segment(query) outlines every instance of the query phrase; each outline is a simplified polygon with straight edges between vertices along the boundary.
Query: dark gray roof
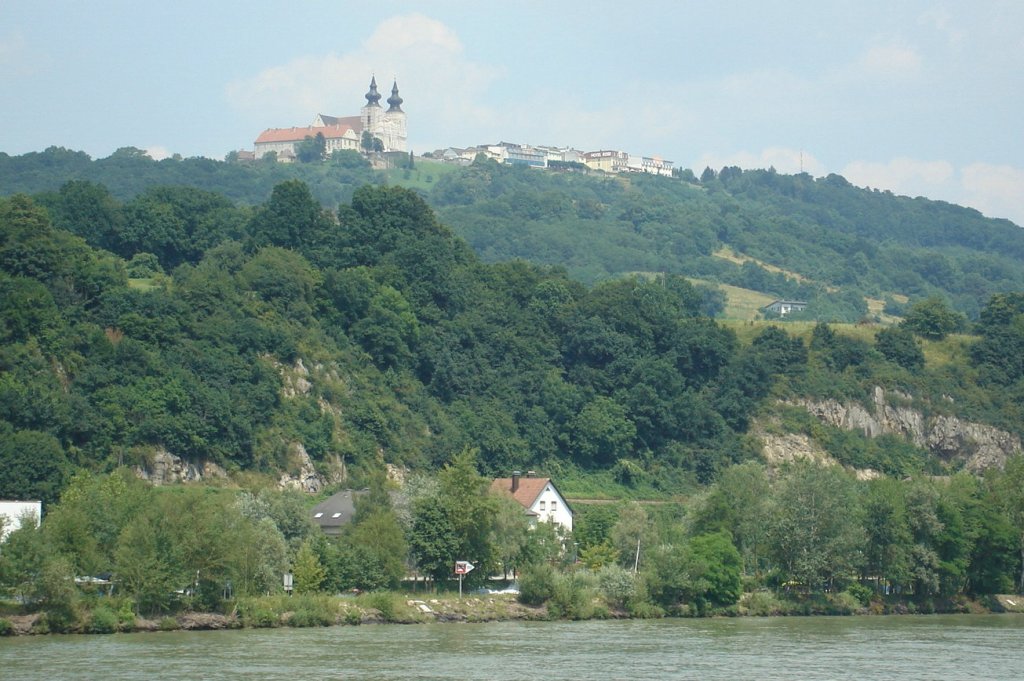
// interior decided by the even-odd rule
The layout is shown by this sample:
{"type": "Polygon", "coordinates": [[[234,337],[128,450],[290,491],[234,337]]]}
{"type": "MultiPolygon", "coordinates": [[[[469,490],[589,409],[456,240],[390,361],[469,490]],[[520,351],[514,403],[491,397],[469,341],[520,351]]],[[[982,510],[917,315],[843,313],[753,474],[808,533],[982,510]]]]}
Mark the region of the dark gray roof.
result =
{"type": "Polygon", "coordinates": [[[311,509],[311,517],[314,523],[321,527],[325,534],[335,534],[339,532],[341,527],[351,522],[355,514],[355,500],[358,496],[366,494],[366,490],[343,490],[333,495],[311,509]]]}

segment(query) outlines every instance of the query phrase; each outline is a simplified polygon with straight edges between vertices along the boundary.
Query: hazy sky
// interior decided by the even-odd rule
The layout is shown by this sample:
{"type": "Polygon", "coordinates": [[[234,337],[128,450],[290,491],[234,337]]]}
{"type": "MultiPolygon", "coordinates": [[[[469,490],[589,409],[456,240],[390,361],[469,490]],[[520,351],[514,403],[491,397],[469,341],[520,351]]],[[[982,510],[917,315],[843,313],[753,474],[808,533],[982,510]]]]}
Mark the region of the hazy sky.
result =
{"type": "Polygon", "coordinates": [[[314,114],[357,115],[372,73],[385,91],[396,75],[408,114],[410,147],[417,153],[444,147],[508,141],[657,155],[699,172],[706,166],[775,167],[783,173],[805,170],[817,176],[838,172],[856,184],[961,203],[1024,224],[1024,2],[1018,0],[925,1],[864,0],[810,1],[732,0],[728,2],[566,0],[486,2],[481,0],[292,2],[208,0],[201,2],[2,0],[0,8],[0,152],[19,154],[57,145],[104,157],[123,145],[147,149],[155,158],[172,153],[222,158],[229,150],[249,148],[263,128],[310,124],[314,114]]]}

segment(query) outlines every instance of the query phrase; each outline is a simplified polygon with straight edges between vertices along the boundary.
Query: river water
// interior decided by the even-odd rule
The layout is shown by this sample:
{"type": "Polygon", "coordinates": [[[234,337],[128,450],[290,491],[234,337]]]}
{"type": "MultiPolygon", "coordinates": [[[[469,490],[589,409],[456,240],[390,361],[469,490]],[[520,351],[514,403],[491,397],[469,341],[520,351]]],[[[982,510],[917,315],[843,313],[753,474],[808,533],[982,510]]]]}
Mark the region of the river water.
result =
{"type": "Polygon", "coordinates": [[[63,679],[239,679],[336,680],[491,679],[559,681],[584,679],[815,680],[852,679],[955,681],[963,680],[1014,681],[1024,680],[1024,616],[1017,615],[838,617],[617,621],[344,626],[320,629],[290,629],[19,637],[0,639],[0,679],[21,681],[63,679]]]}

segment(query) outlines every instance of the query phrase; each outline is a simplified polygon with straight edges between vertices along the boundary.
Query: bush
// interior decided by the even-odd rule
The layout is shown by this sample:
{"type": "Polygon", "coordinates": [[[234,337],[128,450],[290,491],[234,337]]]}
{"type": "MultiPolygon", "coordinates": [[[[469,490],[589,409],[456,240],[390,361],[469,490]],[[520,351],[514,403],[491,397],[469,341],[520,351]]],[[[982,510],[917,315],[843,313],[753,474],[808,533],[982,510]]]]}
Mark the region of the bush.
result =
{"type": "Polygon", "coordinates": [[[648,601],[641,601],[630,602],[629,609],[629,615],[634,618],[641,619],[650,619],[661,618],[665,616],[665,612],[663,608],[648,601]]]}
{"type": "Polygon", "coordinates": [[[108,634],[118,632],[118,615],[108,607],[104,606],[100,606],[92,610],[86,630],[88,633],[99,634],[108,634]]]}
{"type": "Polygon", "coordinates": [[[180,626],[176,618],[169,616],[165,616],[159,621],[158,628],[162,631],[171,631],[178,630],[180,626]]]}
{"type": "Polygon", "coordinates": [[[552,598],[554,591],[555,571],[550,565],[544,563],[527,566],[521,573],[519,579],[519,589],[518,600],[525,605],[540,606],[552,598]]]}
{"type": "Polygon", "coordinates": [[[834,615],[851,615],[855,613],[863,607],[863,605],[857,596],[848,591],[838,593],[829,595],[827,614],[834,615]]]}
{"type": "Polygon", "coordinates": [[[0,636],[9,636],[14,634],[14,629],[13,625],[10,620],[4,618],[0,618],[0,636]]]}
{"type": "Polygon", "coordinates": [[[617,565],[605,565],[597,574],[599,588],[607,603],[612,607],[621,609],[636,598],[639,590],[639,584],[637,575],[617,565]]]}
{"type": "Polygon", "coordinates": [[[272,604],[263,599],[252,598],[254,599],[243,599],[238,602],[237,609],[239,617],[244,627],[257,628],[272,628],[280,625],[280,612],[275,609],[272,604]]]}
{"type": "Polygon", "coordinates": [[[287,623],[289,627],[300,628],[331,626],[334,622],[334,617],[321,609],[313,608],[303,608],[293,612],[287,623]]]}
{"type": "Polygon", "coordinates": [[[550,617],[576,620],[589,619],[595,616],[595,607],[594,603],[595,591],[594,580],[590,574],[582,571],[568,574],[560,574],[555,577],[552,597],[548,602],[548,612],[550,617]]]}
{"type": "Polygon", "coordinates": [[[358,608],[348,608],[344,614],[344,620],[347,625],[360,625],[362,622],[362,614],[358,608]]]}
{"type": "Polygon", "coordinates": [[[764,591],[755,592],[744,594],[740,601],[741,611],[752,616],[771,616],[781,614],[784,609],[783,605],[775,595],[770,592],[764,591]]]}
{"type": "Polygon", "coordinates": [[[295,609],[287,622],[288,626],[298,628],[333,625],[336,621],[337,609],[335,601],[331,597],[311,595],[294,597],[290,600],[295,603],[295,609]]]}
{"type": "Polygon", "coordinates": [[[852,596],[863,606],[867,606],[869,605],[874,594],[874,592],[871,588],[859,583],[853,583],[845,591],[852,596]]]}
{"type": "Polygon", "coordinates": [[[365,599],[368,606],[379,611],[383,620],[387,622],[392,622],[396,620],[397,616],[397,605],[395,595],[389,592],[374,592],[366,596],[365,599]]]}
{"type": "Polygon", "coordinates": [[[131,599],[124,599],[120,604],[116,612],[118,623],[118,630],[124,632],[130,632],[135,630],[136,617],[131,599]]]}

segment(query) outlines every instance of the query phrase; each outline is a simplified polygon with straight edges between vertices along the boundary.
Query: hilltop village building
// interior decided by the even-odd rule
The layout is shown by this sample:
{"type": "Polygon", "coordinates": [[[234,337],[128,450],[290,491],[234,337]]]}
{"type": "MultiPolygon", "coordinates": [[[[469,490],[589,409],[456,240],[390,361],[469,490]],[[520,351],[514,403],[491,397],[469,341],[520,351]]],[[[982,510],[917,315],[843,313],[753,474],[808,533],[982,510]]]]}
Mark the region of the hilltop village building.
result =
{"type": "MultiPolygon", "coordinates": [[[[265,129],[255,140],[253,152],[238,152],[238,160],[261,159],[272,151],[279,162],[294,162],[297,156],[297,146],[304,141],[323,135],[325,155],[342,150],[364,151],[364,133],[379,141],[378,150],[386,152],[408,152],[407,116],[402,107],[404,101],[394,80],[386,110],[380,103],[382,96],[378,91],[376,80],[373,76],[359,116],[338,116],[317,114],[309,126],[265,129]]],[[[544,169],[559,164],[611,173],[646,173],[672,177],[673,162],[656,156],[640,156],[619,150],[603,150],[584,152],[576,149],[504,142],[463,148],[450,147],[430,154],[435,160],[461,165],[470,165],[479,154],[500,163],[544,169]]]]}
{"type": "Polygon", "coordinates": [[[620,150],[604,150],[585,152],[573,149],[501,142],[493,145],[483,145],[461,149],[452,147],[434,152],[434,157],[448,163],[470,165],[479,154],[501,163],[539,168],[548,168],[555,162],[580,164],[591,170],[613,173],[646,173],[672,177],[673,162],[659,157],[638,156],[620,150]]]}
{"type": "Polygon", "coordinates": [[[365,97],[366,101],[358,116],[341,117],[322,114],[317,114],[310,126],[303,127],[273,128],[263,131],[254,142],[254,158],[260,159],[270,152],[276,153],[278,162],[290,162],[296,160],[296,146],[307,138],[315,138],[320,133],[325,141],[325,153],[329,155],[337,150],[361,150],[364,131],[379,140],[385,152],[407,152],[407,121],[406,114],[401,107],[404,101],[400,96],[396,80],[393,84],[386,111],[380,104],[381,94],[379,94],[374,76],[365,97]]]}

